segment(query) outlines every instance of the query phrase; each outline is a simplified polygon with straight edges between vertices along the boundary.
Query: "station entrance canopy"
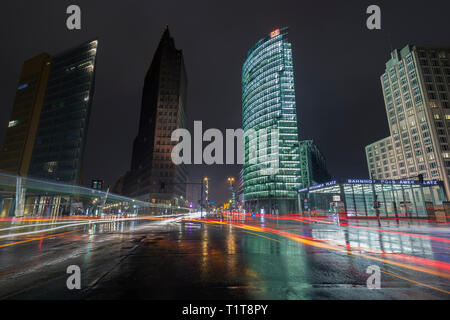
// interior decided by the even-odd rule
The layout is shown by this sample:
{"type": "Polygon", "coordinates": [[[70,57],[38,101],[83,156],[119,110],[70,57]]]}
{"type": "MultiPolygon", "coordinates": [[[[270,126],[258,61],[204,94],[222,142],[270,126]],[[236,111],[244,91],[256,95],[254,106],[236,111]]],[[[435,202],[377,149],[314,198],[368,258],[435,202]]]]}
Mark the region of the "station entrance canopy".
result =
{"type": "Polygon", "coordinates": [[[0,218],[8,217],[37,216],[52,217],[74,215],[94,216],[109,215],[165,214],[169,214],[189,212],[189,208],[149,202],[142,199],[135,199],[111,193],[107,190],[102,190],[38,179],[21,177],[0,172],[0,218]]]}
{"type": "Polygon", "coordinates": [[[401,217],[421,217],[426,218],[435,217],[435,212],[443,209],[443,204],[446,200],[442,181],[434,180],[426,180],[422,182],[415,180],[385,180],[363,179],[345,179],[343,180],[335,180],[298,190],[298,199],[301,212],[305,214],[317,214],[344,213],[349,216],[372,216],[401,217]]]}

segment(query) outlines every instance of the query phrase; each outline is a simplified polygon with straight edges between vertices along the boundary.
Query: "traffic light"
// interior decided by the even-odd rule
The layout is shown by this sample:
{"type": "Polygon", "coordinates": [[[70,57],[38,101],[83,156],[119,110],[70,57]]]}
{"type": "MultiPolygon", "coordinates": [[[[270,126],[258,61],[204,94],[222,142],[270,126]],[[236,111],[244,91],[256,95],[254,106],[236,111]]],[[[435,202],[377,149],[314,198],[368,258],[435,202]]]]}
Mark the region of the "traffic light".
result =
{"type": "Polygon", "coordinates": [[[379,197],[376,195],[375,194],[374,199],[373,208],[375,209],[379,209],[380,207],[380,203],[379,203],[377,198],[379,197]]]}
{"type": "Polygon", "coordinates": [[[103,185],[103,180],[92,180],[91,187],[91,188],[96,189],[97,189],[101,190],[103,185]]]}

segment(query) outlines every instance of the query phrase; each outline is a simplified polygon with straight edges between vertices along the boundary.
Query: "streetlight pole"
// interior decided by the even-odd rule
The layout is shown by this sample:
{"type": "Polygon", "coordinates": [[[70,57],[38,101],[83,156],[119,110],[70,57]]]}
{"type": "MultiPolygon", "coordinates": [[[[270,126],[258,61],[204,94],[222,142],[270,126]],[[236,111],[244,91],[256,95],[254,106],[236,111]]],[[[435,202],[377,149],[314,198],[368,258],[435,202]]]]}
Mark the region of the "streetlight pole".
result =
{"type": "Polygon", "coordinates": [[[209,212],[209,195],[208,197],[209,191],[209,181],[208,177],[204,177],[203,179],[205,188],[205,199],[206,209],[207,215],[209,212]]]}
{"type": "Polygon", "coordinates": [[[230,185],[232,197],[231,207],[232,211],[235,207],[235,198],[233,184],[235,180],[234,177],[230,177],[227,179],[230,185]]]}
{"type": "Polygon", "coordinates": [[[203,180],[202,178],[201,185],[201,195],[200,204],[201,214],[201,218],[203,218],[203,189],[204,185],[203,180]]]}

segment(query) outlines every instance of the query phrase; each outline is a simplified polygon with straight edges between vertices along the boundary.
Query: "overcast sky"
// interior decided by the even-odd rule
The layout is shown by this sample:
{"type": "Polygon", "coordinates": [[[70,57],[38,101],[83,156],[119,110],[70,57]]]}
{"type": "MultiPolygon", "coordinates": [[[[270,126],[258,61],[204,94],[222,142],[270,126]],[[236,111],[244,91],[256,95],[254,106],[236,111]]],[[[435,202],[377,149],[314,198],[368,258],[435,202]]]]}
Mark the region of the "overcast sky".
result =
{"type": "MultiPolygon", "coordinates": [[[[193,1],[148,1],[138,0],[116,1],[49,1],[3,0],[0,13],[0,64],[0,143],[2,143],[10,114],[21,67],[24,60],[42,52],[54,54],[93,38],[99,37],[96,85],[86,150],[84,180],[87,185],[92,178],[101,178],[111,185],[130,168],[132,141],[136,137],[144,77],[164,28],[167,23],[178,49],[183,49],[188,78],[188,120],[191,128],[194,120],[203,120],[203,128],[241,128],[241,93],[240,80],[241,68],[246,52],[260,39],[277,27],[288,26],[293,52],[297,108],[300,138],[314,140],[326,158],[329,171],[336,177],[368,177],[364,146],[389,134],[379,79],[392,48],[401,48],[408,44],[450,46],[450,0],[370,1],[353,0],[339,1],[326,0],[304,1],[193,1]],[[69,31],[66,27],[66,7],[71,4],[78,4],[82,11],[82,31],[69,31]],[[371,31],[366,28],[366,7],[371,4],[378,4],[382,11],[382,31],[371,31]]],[[[238,176],[239,166],[190,166],[191,179],[196,179],[204,174],[210,177],[210,194],[212,199],[221,202],[229,198],[226,183],[227,176],[238,176]]]]}

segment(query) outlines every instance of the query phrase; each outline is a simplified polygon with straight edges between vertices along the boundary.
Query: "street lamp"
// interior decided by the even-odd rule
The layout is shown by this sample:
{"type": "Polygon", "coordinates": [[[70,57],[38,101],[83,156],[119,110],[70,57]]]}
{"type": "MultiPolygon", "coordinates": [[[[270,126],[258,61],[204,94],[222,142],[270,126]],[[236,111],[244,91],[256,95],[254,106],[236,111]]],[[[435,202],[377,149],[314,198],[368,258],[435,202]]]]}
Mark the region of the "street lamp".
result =
{"type": "Polygon", "coordinates": [[[232,198],[231,202],[230,200],[231,206],[231,210],[233,210],[235,206],[235,196],[234,191],[233,184],[235,180],[234,177],[228,177],[227,181],[229,182],[231,190],[232,198]]]}
{"type": "Polygon", "coordinates": [[[205,188],[205,195],[206,209],[207,214],[209,211],[209,181],[208,177],[204,177],[203,179],[203,183],[205,188]]]}
{"type": "Polygon", "coordinates": [[[204,177],[204,181],[205,189],[205,200],[207,208],[208,210],[209,198],[209,181],[208,177],[204,177]]]}

